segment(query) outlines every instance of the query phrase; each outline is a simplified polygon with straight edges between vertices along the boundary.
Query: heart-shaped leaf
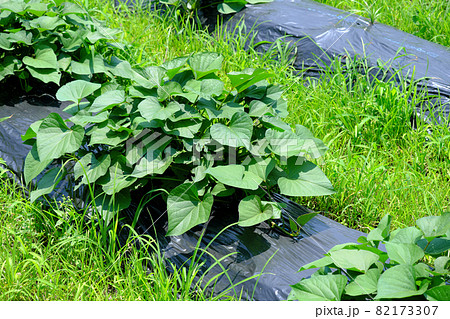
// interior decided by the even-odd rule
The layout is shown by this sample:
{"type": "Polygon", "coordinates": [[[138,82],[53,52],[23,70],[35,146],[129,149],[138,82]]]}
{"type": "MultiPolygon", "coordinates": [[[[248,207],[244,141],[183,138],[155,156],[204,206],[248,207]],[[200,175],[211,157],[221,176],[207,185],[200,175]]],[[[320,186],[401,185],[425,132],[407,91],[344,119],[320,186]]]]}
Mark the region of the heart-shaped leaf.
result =
{"type": "Polygon", "coordinates": [[[244,167],[240,165],[226,165],[208,168],[205,172],[216,178],[220,182],[227,185],[239,188],[256,190],[262,181],[260,177],[250,172],[246,171],[244,167]]]}
{"type": "Polygon", "coordinates": [[[220,70],[222,66],[223,58],[222,56],[216,53],[200,53],[192,56],[188,59],[188,63],[192,70],[194,75],[197,80],[209,74],[220,70]]]}
{"type": "Polygon", "coordinates": [[[72,60],[71,62],[72,72],[76,74],[83,75],[89,75],[97,73],[105,73],[107,70],[104,59],[100,55],[96,55],[93,59],[89,57],[80,62],[79,62],[72,60]]]}
{"type": "Polygon", "coordinates": [[[314,164],[306,160],[302,165],[291,165],[286,176],[278,178],[278,184],[280,188],[280,192],[285,195],[292,196],[316,196],[329,195],[334,193],[333,187],[328,179],[322,171],[314,164]]]}
{"type": "Polygon", "coordinates": [[[446,256],[441,256],[437,258],[436,259],[434,264],[435,266],[435,270],[437,273],[444,274],[448,274],[450,271],[450,257],[446,256]]]}
{"type": "Polygon", "coordinates": [[[392,232],[390,236],[389,242],[391,243],[408,244],[416,244],[418,241],[423,235],[422,231],[414,227],[406,227],[408,228],[403,228],[397,229],[392,232]]]}
{"type": "Polygon", "coordinates": [[[345,290],[345,294],[352,296],[366,295],[375,293],[377,290],[378,280],[380,276],[380,269],[368,269],[366,273],[356,276],[354,280],[346,286],[345,290]]]}
{"type": "Polygon", "coordinates": [[[210,129],[211,137],[223,145],[226,145],[236,147],[243,146],[250,150],[250,143],[252,135],[253,129],[253,122],[248,114],[244,112],[238,112],[233,115],[230,122],[226,125],[219,123],[214,124],[210,129]]]}
{"type": "Polygon", "coordinates": [[[271,218],[273,214],[273,210],[271,205],[267,204],[263,205],[259,196],[255,195],[250,195],[241,200],[238,207],[239,214],[239,218],[238,225],[243,227],[247,227],[259,224],[260,223],[271,218]]]}
{"type": "Polygon", "coordinates": [[[96,83],[92,83],[87,81],[81,80],[76,80],[66,84],[59,89],[56,94],[56,98],[61,101],[71,101],[75,103],[79,103],[83,99],[97,90],[102,86],[96,83]]]}
{"type": "Polygon", "coordinates": [[[82,143],[84,135],[84,130],[81,126],[75,125],[69,129],[59,114],[55,113],[51,113],[42,122],[37,133],[36,141],[38,156],[39,154],[39,160],[45,162],[58,158],[67,153],[72,153],[78,150],[82,143]]]}
{"type": "Polygon", "coordinates": [[[217,9],[219,13],[226,14],[230,14],[238,12],[244,8],[245,7],[245,3],[237,2],[233,2],[225,3],[226,2],[218,4],[217,9]]]}
{"type": "Polygon", "coordinates": [[[147,121],[158,120],[165,120],[172,116],[176,112],[180,110],[180,107],[178,103],[172,102],[168,103],[167,106],[163,106],[156,97],[149,97],[144,100],[138,105],[138,109],[141,114],[147,121]]]}
{"type": "Polygon", "coordinates": [[[291,286],[292,289],[288,297],[288,300],[311,301],[340,301],[348,279],[342,275],[318,275],[307,279],[303,279],[298,283],[291,286]]]}
{"type": "Polygon", "coordinates": [[[182,234],[193,227],[199,224],[204,223],[208,220],[213,203],[213,196],[210,194],[206,194],[201,200],[198,194],[198,191],[195,185],[191,183],[185,183],[172,190],[169,195],[167,201],[168,223],[168,229],[167,236],[176,236],[182,234]]]}
{"type": "Polygon", "coordinates": [[[170,81],[186,64],[188,57],[180,57],[166,62],[161,65],[167,72],[167,75],[170,81]]]}
{"type": "Polygon", "coordinates": [[[27,56],[22,59],[23,63],[34,68],[39,69],[58,69],[58,66],[57,57],[54,52],[52,48],[48,47],[40,49],[36,50],[35,58],[32,58],[27,56]]]}
{"type": "Polygon", "coordinates": [[[424,257],[424,251],[420,247],[415,244],[407,243],[409,244],[399,243],[387,242],[385,245],[388,255],[390,259],[397,262],[401,264],[409,264],[411,265],[415,263],[419,260],[424,257]]]}
{"type": "Polygon", "coordinates": [[[125,101],[125,92],[122,90],[112,90],[104,93],[95,99],[89,109],[89,112],[95,113],[96,112],[101,112],[104,110],[116,105],[120,104],[125,101]]]}
{"type": "Polygon", "coordinates": [[[402,264],[388,269],[381,275],[378,282],[376,299],[400,299],[423,294],[427,290],[427,286],[424,286],[419,289],[417,288],[415,280],[415,274],[413,266],[411,265],[402,264]]]}
{"type": "Polygon", "coordinates": [[[425,252],[426,253],[432,255],[438,255],[445,252],[450,249],[450,239],[444,238],[434,238],[429,243],[426,239],[422,239],[417,242],[417,245],[421,247],[425,252]]]}
{"type": "Polygon", "coordinates": [[[119,192],[123,189],[130,187],[137,179],[122,171],[118,166],[118,164],[109,167],[109,174],[107,174],[108,178],[102,185],[103,191],[108,195],[112,195],[119,192]]]}
{"type": "Polygon", "coordinates": [[[344,249],[333,251],[330,252],[330,257],[335,265],[341,268],[363,272],[367,272],[371,265],[378,261],[379,257],[378,255],[372,252],[364,250],[344,249]]]}
{"type": "Polygon", "coordinates": [[[426,239],[430,240],[439,236],[444,236],[450,229],[450,212],[444,213],[440,216],[429,216],[421,218],[416,222],[417,226],[422,230],[426,239]]]}

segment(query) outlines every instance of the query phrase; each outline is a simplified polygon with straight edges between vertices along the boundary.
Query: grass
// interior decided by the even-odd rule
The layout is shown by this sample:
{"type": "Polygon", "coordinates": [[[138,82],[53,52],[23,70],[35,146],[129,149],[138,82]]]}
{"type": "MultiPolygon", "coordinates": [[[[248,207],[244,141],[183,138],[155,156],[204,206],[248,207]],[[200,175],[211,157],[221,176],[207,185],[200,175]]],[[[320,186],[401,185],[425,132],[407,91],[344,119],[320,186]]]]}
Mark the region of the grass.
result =
{"type": "Polygon", "coordinates": [[[450,46],[450,2],[446,0],[343,0],[316,0],[316,1],[347,11],[354,12],[367,18],[371,21],[375,21],[389,25],[427,40],[446,46],[450,46]]]}
{"type": "Polygon", "coordinates": [[[156,300],[160,301],[183,300],[214,300],[219,298],[230,299],[224,296],[212,297],[194,280],[198,274],[201,264],[195,263],[190,267],[178,269],[163,258],[156,244],[151,238],[139,237],[140,249],[131,244],[136,237],[132,236],[122,248],[116,246],[117,240],[113,231],[108,231],[108,245],[103,245],[104,239],[95,224],[85,222],[69,203],[61,203],[58,210],[43,210],[38,204],[30,204],[15,183],[4,176],[0,178],[0,253],[0,300],[111,300],[115,301],[126,300],[156,300]],[[167,270],[170,265],[172,272],[167,270]]]}
{"type": "MultiPolygon", "coordinates": [[[[281,41],[261,57],[252,46],[245,51],[246,31],[243,27],[232,30],[219,29],[214,35],[208,34],[191,19],[148,12],[144,10],[116,12],[110,0],[84,1],[93,14],[105,20],[108,25],[123,30],[121,41],[126,44],[122,56],[139,66],[155,65],[179,56],[202,51],[214,51],[223,54],[226,73],[250,67],[266,67],[275,75],[273,81],[285,86],[290,112],[287,121],[305,125],[327,144],[329,150],[320,165],[336,188],[336,194],[327,197],[301,198],[297,201],[352,228],[368,231],[386,214],[392,215],[394,227],[413,225],[415,220],[423,216],[440,214],[449,209],[450,189],[450,133],[447,128],[428,125],[419,120],[416,129],[411,129],[412,106],[426,98],[416,93],[415,84],[404,81],[401,89],[392,82],[374,82],[358,71],[362,61],[350,61],[346,69],[337,64],[334,71],[327,70],[321,81],[296,76],[289,64],[289,48],[281,41]],[[238,37],[231,37],[227,31],[233,31],[238,37]]],[[[84,224],[68,203],[57,210],[43,210],[40,206],[30,204],[11,181],[3,178],[0,187],[0,271],[0,300],[199,300],[212,299],[193,282],[196,271],[177,270],[172,274],[168,273],[157,246],[150,238],[144,238],[146,244],[139,249],[132,246],[117,247],[113,232],[99,233],[94,225],[84,224]]],[[[402,0],[397,0],[394,5],[404,9],[398,16],[408,15],[408,10],[424,10],[416,4],[401,7],[402,0]]],[[[448,30],[435,31],[434,40],[448,39],[448,30]]]]}

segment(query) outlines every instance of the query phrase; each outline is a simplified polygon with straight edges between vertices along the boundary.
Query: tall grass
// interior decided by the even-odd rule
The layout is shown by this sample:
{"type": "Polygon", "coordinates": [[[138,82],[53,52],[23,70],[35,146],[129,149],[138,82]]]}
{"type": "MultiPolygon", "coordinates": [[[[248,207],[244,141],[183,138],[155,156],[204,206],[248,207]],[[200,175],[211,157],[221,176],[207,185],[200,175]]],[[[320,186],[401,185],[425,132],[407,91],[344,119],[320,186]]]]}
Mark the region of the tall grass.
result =
{"type": "Polygon", "coordinates": [[[163,254],[154,240],[145,236],[138,236],[132,232],[124,246],[114,245],[118,242],[117,233],[111,229],[107,230],[108,245],[104,245],[103,235],[94,219],[88,222],[82,218],[69,202],[58,203],[59,208],[44,210],[40,204],[30,204],[20,188],[11,180],[4,176],[0,176],[0,260],[0,300],[156,300],[160,301],[181,300],[201,300],[232,299],[225,293],[214,296],[205,292],[203,283],[197,279],[202,276],[200,259],[195,259],[185,268],[178,267],[163,258],[163,254]],[[134,245],[137,240],[140,245],[134,245]]]}

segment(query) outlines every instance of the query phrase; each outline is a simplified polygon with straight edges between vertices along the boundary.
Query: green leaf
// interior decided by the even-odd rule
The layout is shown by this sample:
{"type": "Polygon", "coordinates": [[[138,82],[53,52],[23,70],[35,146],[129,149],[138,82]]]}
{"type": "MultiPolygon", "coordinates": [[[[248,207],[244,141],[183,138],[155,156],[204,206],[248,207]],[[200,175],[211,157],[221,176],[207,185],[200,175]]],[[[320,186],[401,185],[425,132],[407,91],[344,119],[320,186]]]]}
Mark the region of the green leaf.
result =
{"type": "Polygon", "coordinates": [[[424,249],[425,253],[432,255],[438,255],[447,251],[450,249],[450,239],[444,238],[435,238],[429,242],[425,239],[419,240],[417,244],[423,249],[424,249]]]}
{"type": "Polygon", "coordinates": [[[319,275],[307,279],[303,279],[298,283],[291,286],[292,289],[288,297],[288,300],[311,301],[340,301],[348,279],[342,275],[319,275]]]}
{"type": "Polygon", "coordinates": [[[129,134],[126,130],[120,131],[112,130],[110,126],[114,124],[112,120],[108,120],[95,126],[88,132],[85,134],[91,137],[89,145],[104,144],[112,146],[116,146],[128,139],[129,134]]]}
{"type": "Polygon", "coordinates": [[[49,194],[53,191],[55,187],[61,180],[65,174],[64,170],[59,167],[55,167],[46,172],[38,182],[37,185],[36,190],[33,190],[30,194],[30,201],[33,202],[38,198],[43,195],[49,194]]]}
{"type": "Polygon", "coordinates": [[[84,156],[78,161],[76,163],[74,167],[74,178],[76,181],[79,177],[83,177],[81,183],[84,184],[93,183],[97,181],[97,179],[103,176],[107,173],[111,163],[111,158],[109,154],[105,154],[101,156],[98,160],[93,153],[89,153],[84,156]]]}
{"type": "Polygon", "coordinates": [[[282,214],[282,207],[280,203],[276,202],[265,201],[261,201],[261,202],[263,206],[268,205],[272,206],[273,213],[272,214],[271,218],[276,219],[280,219],[282,214]]]}
{"type": "Polygon", "coordinates": [[[196,225],[204,223],[208,221],[213,203],[213,195],[208,193],[201,200],[198,195],[198,191],[195,185],[191,183],[185,183],[172,190],[169,195],[167,201],[168,223],[168,229],[167,236],[176,236],[184,233],[196,225]]]}
{"type": "Polygon", "coordinates": [[[417,226],[422,230],[426,239],[430,240],[439,236],[444,236],[450,229],[450,212],[444,213],[440,216],[429,216],[421,218],[416,222],[417,226]]]}
{"type": "MultiPolygon", "coordinates": [[[[308,155],[312,158],[319,158],[325,153],[327,149],[323,142],[318,139],[303,136],[301,133],[294,133],[287,127],[283,127],[281,123],[284,123],[280,121],[277,126],[285,131],[280,132],[279,130],[272,129],[268,129],[265,135],[270,144],[271,151],[276,154],[287,158],[295,156],[304,156],[308,155]]],[[[273,122],[270,127],[274,127],[276,126],[273,122]]]]}
{"type": "Polygon", "coordinates": [[[6,50],[9,51],[15,49],[12,47],[12,43],[9,39],[9,37],[7,33],[0,33],[0,49],[6,50]]]}
{"type": "Polygon", "coordinates": [[[341,268],[363,272],[367,272],[368,269],[379,259],[378,255],[372,252],[364,250],[342,249],[340,250],[332,251],[329,253],[332,260],[335,265],[341,268]]]}
{"type": "Polygon", "coordinates": [[[107,120],[108,118],[109,113],[107,112],[102,112],[94,116],[89,112],[83,109],[77,112],[76,115],[73,116],[68,120],[77,125],[84,126],[88,124],[95,123],[101,123],[107,120]]]}
{"type": "Polygon", "coordinates": [[[29,45],[27,46],[32,46],[33,44],[33,36],[32,32],[28,32],[24,30],[20,30],[20,31],[13,33],[12,33],[8,36],[8,40],[15,43],[29,45]]]}
{"type": "Polygon", "coordinates": [[[124,189],[130,187],[137,179],[123,172],[118,166],[117,164],[110,167],[109,168],[108,180],[103,183],[102,186],[103,191],[108,195],[112,195],[119,192],[124,189]]]}
{"type": "Polygon", "coordinates": [[[286,123],[277,117],[271,116],[263,116],[259,119],[264,126],[271,129],[282,132],[287,131],[291,131],[291,127],[286,123]]]}
{"type": "Polygon", "coordinates": [[[161,65],[167,72],[167,75],[170,81],[185,65],[188,60],[188,57],[180,57],[166,62],[161,65]]]}
{"type": "Polygon", "coordinates": [[[255,195],[250,195],[241,200],[238,207],[239,214],[239,218],[238,225],[243,227],[247,227],[259,224],[260,223],[271,218],[273,214],[273,210],[271,205],[267,204],[263,205],[259,196],[255,195]]]}
{"type": "Polygon", "coordinates": [[[390,259],[397,262],[401,264],[409,264],[411,265],[415,263],[419,260],[424,257],[424,251],[420,247],[415,244],[410,244],[386,242],[385,246],[386,250],[390,259]]]}
{"type": "Polygon", "coordinates": [[[392,232],[390,236],[389,242],[394,243],[412,244],[416,244],[418,241],[423,235],[423,233],[418,229],[414,227],[406,227],[408,228],[403,228],[397,229],[392,232]]]}
{"type": "Polygon", "coordinates": [[[261,117],[265,115],[269,115],[274,116],[276,115],[274,111],[270,106],[263,102],[259,100],[252,100],[249,105],[249,115],[252,117],[261,117]]]}
{"type": "Polygon", "coordinates": [[[34,28],[37,28],[40,32],[48,30],[53,30],[60,26],[65,25],[67,25],[65,21],[58,16],[52,16],[54,17],[46,16],[41,16],[37,18],[30,21],[30,26],[34,28]]]}
{"type": "Polygon", "coordinates": [[[235,189],[233,188],[227,188],[224,184],[220,183],[217,183],[214,187],[211,192],[212,195],[216,197],[226,197],[232,195],[235,191],[235,189]]]}
{"type": "Polygon", "coordinates": [[[186,92],[194,93],[199,96],[203,98],[208,99],[214,96],[220,96],[223,92],[224,87],[224,83],[220,80],[216,79],[208,79],[196,80],[192,79],[185,84],[183,88],[186,92]]]}
{"type": "Polygon", "coordinates": [[[88,96],[100,88],[102,84],[93,83],[82,80],[76,80],[66,84],[59,89],[56,94],[56,98],[61,101],[71,101],[75,103],[79,103],[82,99],[88,96]]]}
{"type": "Polygon", "coordinates": [[[84,46],[84,41],[89,31],[87,30],[77,29],[79,30],[67,30],[60,35],[60,39],[63,46],[61,50],[64,52],[74,52],[78,50],[83,44],[84,46]]]}
{"type": "Polygon", "coordinates": [[[55,113],[51,113],[43,120],[38,130],[36,139],[37,151],[38,152],[40,161],[44,162],[58,158],[67,153],[72,153],[78,150],[81,146],[84,135],[84,130],[81,126],[75,125],[69,129],[59,114],[55,113]]]}
{"type": "Polygon", "coordinates": [[[436,272],[442,274],[448,274],[450,271],[450,257],[446,256],[441,256],[437,258],[436,259],[434,263],[436,272]]]}
{"type": "Polygon", "coordinates": [[[278,185],[279,185],[281,194],[292,196],[316,196],[329,195],[334,193],[333,187],[328,179],[318,166],[306,160],[302,165],[290,165],[287,175],[278,179],[278,185]]]}
{"type": "Polygon", "coordinates": [[[229,14],[238,12],[241,10],[245,7],[245,4],[244,4],[240,2],[235,2],[225,3],[225,2],[217,5],[218,12],[222,14],[229,14]]]}
{"type": "Polygon", "coordinates": [[[309,221],[317,215],[319,214],[316,212],[311,212],[313,213],[308,213],[300,215],[297,219],[297,223],[301,226],[302,226],[306,225],[309,221]]]}
{"type": "Polygon", "coordinates": [[[450,286],[448,285],[441,285],[443,286],[438,286],[430,289],[426,291],[425,295],[426,295],[427,300],[432,301],[450,301],[450,286]]]}
{"type": "Polygon", "coordinates": [[[253,129],[253,122],[248,114],[244,112],[238,112],[233,115],[230,122],[226,125],[219,123],[214,124],[210,129],[211,137],[223,145],[235,147],[243,146],[250,150],[250,143],[252,135],[253,129]]]}
{"type": "Polygon", "coordinates": [[[236,103],[230,102],[220,107],[220,109],[216,108],[216,103],[212,100],[205,100],[202,97],[197,105],[199,109],[205,109],[208,115],[209,119],[221,118],[232,119],[233,115],[239,112],[244,112],[244,106],[236,103]]]}
{"type": "Polygon", "coordinates": [[[377,227],[369,232],[367,239],[369,241],[382,241],[388,238],[390,233],[389,234],[392,217],[389,215],[385,215],[381,220],[377,227]]]}
{"type": "Polygon", "coordinates": [[[429,278],[431,273],[430,274],[431,268],[427,264],[423,263],[418,263],[414,265],[413,266],[416,280],[416,282],[418,278],[429,278]]]}
{"type": "Polygon", "coordinates": [[[380,275],[380,269],[368,269],[366,273],[356,276],[354,280],[347,285],[345,289],[345,294],[352,296],[366,295],[375,293],[377,290],[377,286],[380,275]]]}
{"type": "Polygon", "coordinates": [[[125,92],[122,90],[111,90],[113,91],[108,91],[96,98],[92,104],[89,109],[89,112],[101,112],[114,106],[123,103],[125,100],[125,92]]]}
{"type": "Polygon", "coordinates": [[[243,70],[242,72],[232,72],[227,75],[229,78],[233,87],[237,89],[238,93],[243,91],[252,85],[253,85],[262,80],[274,76],[265,69],[260,68],[256,69],[249,69],[251,68],[243,70]]]}
{"type": "Polygon", "coordinates": [[[105,67],[105,63],[103,57],[99,55],[95,55],[94,59],[88,58],[84,59],[83,61],[79,62],[72,60],[71,62],[72,72],[76,74],[83,75],[91,75],[97,73],[103,73],[107,72],[107,67],[105,67]]]}
{"type": "Polygon", "coordinates": [[[135,167],[131,175],[131,176],[141,178],[146,176],[150,176],[156,174],[163,174],[169,167],[173,160],[173,154],[171,153],[170,148],[163,152],[159,149],[155,150],[149,150],[144,157],[143,156],[135,167]]]}
{"type": "Polygon", "coordinates": [[[261,178],[261,180],[266,181],[269,175],[274,168],[276,164],[275,160],[272,158],[268,157],[264,159],[260,157],[252,157],[249,162],[248,160],[244,161],[243,163],[246,170],[261,178]]]}
{"type": "Polygon", "coordinates": [[[217,53],[201,53],[191,56],[188,60],[188,64],[191,68],[193,72],[195,77],[197,80],[211,73],[218,71],[222,68],[223,57],[217,53]]]}
{"type": "Polygon", "coordinates": [[[169,102],[166,107],[160,103],[157,98],[151,96],[142,101],[138,106],[138,109],[141,114],[147,121],[158,120],[165,120],[172,116],[176,112],[180,110],[179,104],[175,102],[169,102]]]}
{"type": "Polygon", "coordinates": [[[303,266],[299,269],[299,272],[305,270],[317,268],[320,268],[329,266],[333,264],[333,261],[330,256],[326,256],[314,261],[303,266]]]}
{"type": "Polygon", "coordinates": [[[2,62],[0,64],[0,81],[9,75],[13,75],[20,64],[21,62],[17,59],[11,56],[6,56],[2,62]]]}
{"type": "Polygon", "coordinates": [[[35,58],[32,58],[28,56],[26,56],[22,59],[23,63],[34,68],[39,69],[58,69],[58,66],[57,57],[54,52],[52,48],[48,47],[41,49],[37,49],[35,58]]]}
{"type": "Polygon", "coordinates": [[[24,1],[2,1],[2,3],[0,3],[0,8],[6,10],[11,11],[20,15],[21,15],[26,12],[27,3],[24,1]]]}
{"type": "Polygon", "coordinates": [[[31,76],[40,80],[45,83],[53,82],[54,83],[58,85],[59,85],[61,77],[61,73],[54,69],[40,69],[34,68],[30,66],[27,66],[28,71],[30,72],[31,76]]]}
{"type": "Polygon", "coordinates": [[[179,136],[185,138],[194,138],[196,133],[198,133],[202,125],[202,121],[198,120],[194,118],[194,119],[183,120],[174,122],[172,122],[169,120],[166,122],[163,128],[164,132],[170,135],[179,136]]]}
{"type": "Polygon", "coordinates": [[[38,154],[36,145],[35,143],[32,147],[32,148],[25,158],[24,167],[24,177],[26,185],[27,185],[45,169],[53,160],[49,159],[45,161],[41,161],[38,154]]]}
{"type": "Polygon", "coordinates": [[[162,84],[164,77],[166,74],[166,70],[163,68],[156,66],[151,66],[143,70],[142,75],[138,75],[135,71],[135,75],[133,79],[134,80],[140,85],[149,89],[156,87],[160,87],[162,84]]]}
{"type": "MultiPolygon", "coordinates": [[[[66,16],[64,15],[75,14],[85,14],[87,13],[86,10],[85,10],[77,4],[72,2],[64,2],[61,4],[62,8],[61,15],[66,16]]],[[[63,0],[62,0],[60,1],[65,1],[63,0]]]]}
{"type": "Polygon", "coordinates": [[[159,101],[163,101],[177,95],[183,94],[183,91],[180,84],[178,82],[170,81],[169,81],[158,87],[157,90],[158,99],[159,101]]]}
{"type": "Polygon", "coordinates": [[[417,289],[415,278],[415,272],[412,265],[401,264],[388,269],[381,275],[378,282],[376,299],[398,299],[405,298],[418,295],[422,295],[426,290],[428,286],[424,286],[420,289],[417,289]]]}
{"type": "Polygon", "coordinates": [[[205,172],[209,174],[214,177],[220,182],[227,185],[239,188],[256,190],[262,181],[262,179],[256,175],[250,172],[246,171],[244,167],[240,165],[226,165],[209,168],[205,172]]]}

